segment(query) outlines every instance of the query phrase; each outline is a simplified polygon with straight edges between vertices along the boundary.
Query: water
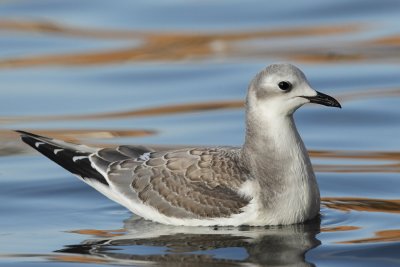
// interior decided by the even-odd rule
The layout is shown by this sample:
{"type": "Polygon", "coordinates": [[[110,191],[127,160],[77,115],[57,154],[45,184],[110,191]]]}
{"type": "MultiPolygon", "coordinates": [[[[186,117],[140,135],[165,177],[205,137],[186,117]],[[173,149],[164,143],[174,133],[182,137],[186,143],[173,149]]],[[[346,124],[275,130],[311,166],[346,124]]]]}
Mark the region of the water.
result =
{"type": "Polygon", "coordinates": [[[169,1],[52,1],[1,1],[0,10],[0,264],[6,266],[79,266],[86,263],[92,266],[123,265],[232,266],[250,263],[255,265],[380,266],[395,266],[400,264],[399,193],[400,151],[400,117],[399,100],[400,92],[399,57],[400,36],[399,1],[393,1],[287,1],[169,1]],[[308,105],[296,113],[297,125],[312,157],[322,195],[321,217],[309,223],[291,226],[259,228],[191,228],[166,226],[144,221],[99,194],[59,167],[21,143],[11,129],[23,129],[71,141],[103,146],[131,143],[165,146],[198,145],[240,145],[243,141],[243,100],[248,82],[262,67],[276,61],[288,61],[302,67],[314,88],[341,99],[343,110],[308,105]]]}

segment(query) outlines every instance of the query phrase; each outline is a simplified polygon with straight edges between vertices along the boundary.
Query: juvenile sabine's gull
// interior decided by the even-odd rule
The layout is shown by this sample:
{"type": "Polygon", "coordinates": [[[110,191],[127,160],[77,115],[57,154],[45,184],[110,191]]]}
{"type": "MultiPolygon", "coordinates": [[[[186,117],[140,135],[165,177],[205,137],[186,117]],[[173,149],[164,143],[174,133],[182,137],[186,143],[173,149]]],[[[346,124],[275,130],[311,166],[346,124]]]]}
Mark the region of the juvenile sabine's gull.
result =
{"type": "Polygon", "coordinates": [[[294,123],[293,114],[298,108],[307,103],[314,103],[341,108],[338,100],[312,89],[302,71],[291,64],[273,64],[258,73],[249,85],[246,101],[246,133],[243,147],[224,147],[190,148],[162,151],[156,151],[145,146],[123,145],[113,148],[96,148],[74,144],[18,130],[23,141],[85,182],[109,198],[122,205],[137,215],[163,224],[193,226],[228,225],[234,226],[243,225],[261,226],[266,225],[282,225],[298,223],[311,219],[319,213],[320,205],[319,189],[307,151],[294,123]]]}

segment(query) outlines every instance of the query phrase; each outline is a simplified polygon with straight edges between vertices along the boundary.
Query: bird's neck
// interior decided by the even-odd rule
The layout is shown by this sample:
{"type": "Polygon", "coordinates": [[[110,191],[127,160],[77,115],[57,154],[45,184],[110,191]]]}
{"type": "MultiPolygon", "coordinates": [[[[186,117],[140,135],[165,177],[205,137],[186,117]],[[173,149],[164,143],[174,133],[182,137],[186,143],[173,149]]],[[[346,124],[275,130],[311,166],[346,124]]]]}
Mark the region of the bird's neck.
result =
{"type": "Polygon", "coordinates": [[[266,114],[260,114],[254,113],[250,110],[247,114],[246,137],[244,145],[242,149],[242,157],[248,168],[255,171],[251,174],[261,181],[268,183],[279,184],[293,183],[295,180],[314,179],[314,176],[308,153],[300,136],[296,128],[292,115],[266,114]]]}
{"type": "Polygon", "coordinates": [[[267,217],[270,216],[283,219],[279,222],[291,223],[296,221],[308,219],[313,217],[319,212],[320,199],[319,190],[307,151],[298,133],[292,116],[280,116],[276,114],[269,116],[260,116],[251,113],[247,115],[247,122],[246,139],[241,153],[242,161],[249,172],[250,178],[257,185],[254,193],[261,208],[267,212],[267,217]]]}
{"type": "Polygon", "coordinates": [[[243,147],[243,151],[246,156],[252,157],[252,155],[257,156],[257,158],[264,157],[264,160],[282,160],[282,157],[288,157],[287,153],[291,153],[295,150],[303,148],[304,146],[296,128],[292,115],[259,114],[248,112],[246,115],[246,133],[245,142],[243,147]],[[255,151],[257,155],[253,155],[255,151]]]}

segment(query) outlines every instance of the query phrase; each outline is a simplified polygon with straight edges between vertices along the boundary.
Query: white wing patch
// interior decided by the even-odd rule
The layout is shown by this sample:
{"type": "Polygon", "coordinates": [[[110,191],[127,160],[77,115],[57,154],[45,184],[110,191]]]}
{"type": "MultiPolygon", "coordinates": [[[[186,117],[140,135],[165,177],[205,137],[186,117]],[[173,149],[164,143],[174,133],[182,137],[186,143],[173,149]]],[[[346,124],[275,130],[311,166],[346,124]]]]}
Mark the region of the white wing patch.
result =
{"type": "Polygon", "coordinates": [[[150,158],[150,152],[147,152],[139,156],[139,159],[145,161],[149,160],[150,158]]]}
{"type": "Polygon", "coordinates": [[[40,145],[44,145],[46,143],[42,142],[36,142],[35,145],[36,148],[39,148],[40,145]]]}
{"type": "Polygon", "coordinates": [[[75,161],[83,159],[88,158],[88,156],[75,156],[72,158],[73,162],[77,162],[75,161]]]}
{"type": "Polygon", "coordinates": [[[56,149],[53,151],[55,155],[56,155],[60,152],[64,150],[65,149],[56,149]]]}

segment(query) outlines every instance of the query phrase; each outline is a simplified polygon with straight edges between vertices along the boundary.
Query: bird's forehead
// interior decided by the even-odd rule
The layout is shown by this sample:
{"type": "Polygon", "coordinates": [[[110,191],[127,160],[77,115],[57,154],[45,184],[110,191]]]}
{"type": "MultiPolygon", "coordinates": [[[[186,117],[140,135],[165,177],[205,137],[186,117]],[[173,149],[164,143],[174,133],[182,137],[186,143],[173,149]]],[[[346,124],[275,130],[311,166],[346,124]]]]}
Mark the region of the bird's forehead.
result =
{"type": "Polygon", "coordinates": [[[272,79],[270,80],[279,79],[283,79],[296,80],[301,81],[306,80],[306,78],[304,74],[301,70],[294,66],[290,64],[273,64],[264,69],[261,76],[265,79],[272,79]]]}

